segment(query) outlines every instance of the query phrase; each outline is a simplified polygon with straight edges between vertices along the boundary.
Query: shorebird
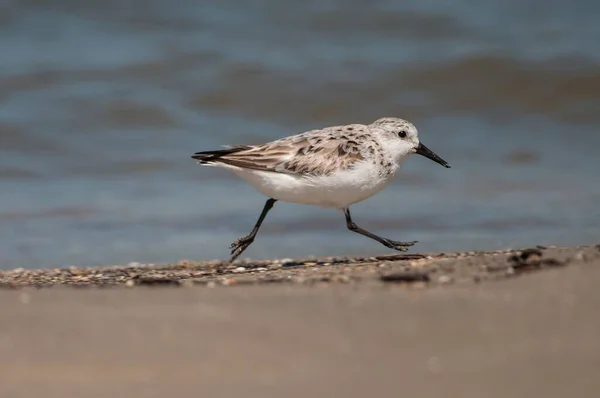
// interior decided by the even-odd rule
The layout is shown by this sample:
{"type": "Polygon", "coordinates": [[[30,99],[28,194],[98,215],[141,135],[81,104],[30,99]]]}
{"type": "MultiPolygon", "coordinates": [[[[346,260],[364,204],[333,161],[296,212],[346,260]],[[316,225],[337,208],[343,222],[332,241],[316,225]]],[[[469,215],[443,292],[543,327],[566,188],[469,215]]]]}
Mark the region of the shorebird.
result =
{"type": "Polygon", "coordinates": [[[393,117],[383,117],[368,125],[352,124],[322,128],[290,136],[260,145],[250,145],[230,146],[220,150],[197,152],[192,156],[199,164],[226,168],[250,183],[253,187],[268,198],[254,227],[248,235],[240,238],[230,245],[232,262],[252,244],[267,214],[277,201],[288,202],[340,209],[344,213],[347,229],[377,241],[390,249],[405,251],[417,241],[401,242],[382,237],[357,226],[352,219],[349,206],[375,195],[391,183],[404,161],[412,154],[422,155],[449,169],[448,163],[420,142],[416,127],[408,121],[393,117]]]}

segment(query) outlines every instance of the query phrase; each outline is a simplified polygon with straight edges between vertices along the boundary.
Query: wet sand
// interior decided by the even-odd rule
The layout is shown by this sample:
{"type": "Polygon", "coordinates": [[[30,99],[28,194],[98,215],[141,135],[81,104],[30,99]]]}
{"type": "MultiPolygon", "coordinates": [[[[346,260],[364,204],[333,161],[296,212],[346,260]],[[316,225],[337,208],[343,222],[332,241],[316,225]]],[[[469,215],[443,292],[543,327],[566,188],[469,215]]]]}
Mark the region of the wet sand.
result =
{"type": "Polygon", "coordinates": [[[312,396],[343,397],[385,396],[445,397],[591,397],[600,395],[600,341],[600,288],[600,246],[519,250],[515,251],[325,259],[261,261],[225,265],[214,262],[186,262],[165,266],[132,266],[52,270],[15,270],[0,273],[0,312],[0,397],[82,397],[192,396],[301,397],[312,396]]]}

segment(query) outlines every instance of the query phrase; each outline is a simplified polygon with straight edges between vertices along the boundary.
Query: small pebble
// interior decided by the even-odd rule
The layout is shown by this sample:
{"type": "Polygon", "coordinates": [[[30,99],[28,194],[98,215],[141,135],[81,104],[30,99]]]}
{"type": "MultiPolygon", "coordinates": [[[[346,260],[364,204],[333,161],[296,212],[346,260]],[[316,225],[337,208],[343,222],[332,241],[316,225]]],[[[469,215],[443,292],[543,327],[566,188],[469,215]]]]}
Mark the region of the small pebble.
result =
{"type": "Polygon", "coordinates": [[[245,272],[246,270],[246,268],[241,266],[236,268],[232,271],[234,272],[239,273],[245,272]]]}

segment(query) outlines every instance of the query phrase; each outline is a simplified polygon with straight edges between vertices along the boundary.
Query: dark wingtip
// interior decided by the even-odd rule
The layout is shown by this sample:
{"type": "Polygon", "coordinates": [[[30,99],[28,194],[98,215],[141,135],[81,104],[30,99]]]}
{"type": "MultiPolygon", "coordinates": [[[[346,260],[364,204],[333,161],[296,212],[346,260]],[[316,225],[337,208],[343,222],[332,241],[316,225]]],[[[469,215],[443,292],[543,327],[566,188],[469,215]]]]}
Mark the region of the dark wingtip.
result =
{"type": "Polygon", "coordinates": [[[221,157],[244,150],[250,148],[243,146],[237,146],[229,148],[220,150],[204,151],[197,152],[191,156],[192,159],[209,162],[216,161],[220,159],[221,157]]]}

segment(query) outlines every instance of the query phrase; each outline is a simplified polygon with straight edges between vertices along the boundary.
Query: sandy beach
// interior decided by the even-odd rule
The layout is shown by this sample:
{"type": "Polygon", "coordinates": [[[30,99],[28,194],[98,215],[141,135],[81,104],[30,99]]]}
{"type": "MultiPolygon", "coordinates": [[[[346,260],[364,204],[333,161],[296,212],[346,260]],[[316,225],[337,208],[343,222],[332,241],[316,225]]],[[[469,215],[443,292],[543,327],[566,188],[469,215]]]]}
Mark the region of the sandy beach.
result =
{"type": "Polygon", "coordinates": [[[139,265],[48,270],[16,270],[0,272],[0,302],[2,318],[0,329],[0,397],[84,397],[191,396],[301,397],[310,396],[345,397],[383,396],[454,397],[594,397],[600,392],[600,354],[598,309],[600,302],[600,247],[590,247],[538,248],[514,251],[296,260],[258,261],[225,265],[214,262],[191,262],[153,267],[139,265]]]}

